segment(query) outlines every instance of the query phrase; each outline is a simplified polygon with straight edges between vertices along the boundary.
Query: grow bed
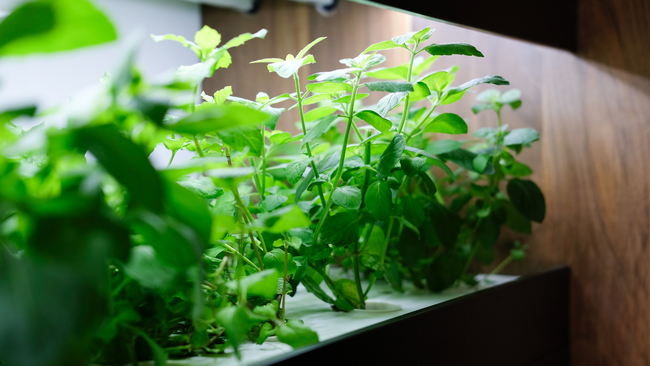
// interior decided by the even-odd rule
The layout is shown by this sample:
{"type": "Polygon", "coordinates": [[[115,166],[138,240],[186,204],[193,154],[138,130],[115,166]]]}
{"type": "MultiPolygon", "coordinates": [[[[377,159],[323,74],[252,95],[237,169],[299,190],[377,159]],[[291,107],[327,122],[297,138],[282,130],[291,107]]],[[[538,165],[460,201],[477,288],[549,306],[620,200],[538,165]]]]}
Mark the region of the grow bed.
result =
{"type": "Polygon", "coordinates": [[[320,343],[296,350],[285,344],[268,340],[263,345],[247,344],[241,347],[242,359],[238,361],[230,349],[223,355],[169,361],[170,365],[269,365],[273,364],[292,365],[318,364],[330,358],[340,364],[400,364],[407,360],[411,364],[463,365],[517,365],[536,366],[569,364],[569,325],[568,321],[569,301],[569,268],[559,267],[538,275],[525,277],[494,275],[474,288],[453,288],[438,294],[412,288],[401,295],[384,284],[377,284],[370,293],[369,299],[393,303],[401,306],[401,310],[390,312],[372,312],[356,310],[348,313],[336,312],[308,292],[301,286],[296,296],[287,300],[287,318],[301,319],[319,334],[320,343]]]}

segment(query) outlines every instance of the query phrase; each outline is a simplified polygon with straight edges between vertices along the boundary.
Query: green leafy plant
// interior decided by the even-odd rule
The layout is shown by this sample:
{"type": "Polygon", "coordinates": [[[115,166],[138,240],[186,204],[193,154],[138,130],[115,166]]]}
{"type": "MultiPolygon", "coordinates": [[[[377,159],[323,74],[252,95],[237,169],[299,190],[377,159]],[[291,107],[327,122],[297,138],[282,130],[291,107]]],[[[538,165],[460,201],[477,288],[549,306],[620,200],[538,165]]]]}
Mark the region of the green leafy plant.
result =
{"type": "MultiPolygon", "coordinates": [[[[132,63],[134,50],[127,53],[116,72],[104,75],[95,111],[73,103],[59,113],[68,124],[62,129],[39,124],[30,129],[21,128],[17,118],[40,122],[48,117],[32,106],[0,112],[0,362],[17,365],[121,364],[149,359],[162,366],[169,357],[222,353],[230,346],[239,357],[241,344],[248,340],[261,344],[271,335],[295,348],[318,342],[318,335],[298,319],[287,319],[287,297],[295,295],[300,285],[338,311],[362,310],[374,282],[383,278],[400,291],[404,279],[435,292],[463,282],[476,283],[469,271],[473,260],[488,264],[494,259],[493,245],[503,224],[521,233],[530,233],[531,221],[542,222],[546,211],[539,187],[525,178],[531,170],[513,157],[539,137],[533,129],[508,130],[501,122],[501,107],[521,105],[516,89],[503,94],[491,89],[480,93],[473,112],[496,111],[498,127],[473,133],[481,141],[429,140],[433,133],[460,135],[468,132],[466,121],[454,113],[439,113],[436,109],[460,100],[469,89],[480,84],[508,85],[507,80],[493,74],[452,87],[457,69],[428,72],[439,55],[483,56],[475,47],[463,43],[424,45],[434,33],[427,28],[372,45],[356,57],[340,60],[346,68],[313,74],[301,85],[298,69],[316,61],[308,52],[325,38],[318,38],[293,56],[258,60],[279,77],[294,79],[295,89],[272,98],[261,91],[253,101],[235,97],[230,86],[197,100],[200,82],[232,64],[229,49],[266,35],[266,30],[243,34],[221,45],[221,34],[204,26],[191,41],[176,35],[152,36],[155,41],[175,41],[195,52],[200,62],[179,68],[174,77],[154,84],[145,81],[132,63]],[[284,109],[274,105],[290,100],[299,112],[298,135],[275,128],[284,109]],[[377,68],[387,59],[377,52],[400,47],[411,54],[407,64],[389,68],[377,68]],[[160,145],[171,152],[167,167],[155,170],[147,157],[160,145]],[[335,277],[329,270],[336,264],[352,270],[352,279],[335,277]],[[376,105],[364,105],[362,100],[374,92],[387,93],[376,105]],[[181,149],[196,155],[183,163],[174,160],[181,149]],[[499,190],[505,179],[507,196],[499,190]],[[453,172],[447,162],[459,166],[453,172]]],[[[0,54],[54,51],[107,41],[111,24],[84,1],[81,9],[98,21],[78,23],[101,28],[96,39],[76,40],[55,25],[35,24],[34,19],[56,19],[70,9],[68,0],[27,2],[0,24],[0,30],[20,21],[30,25],[21,34],[0,35],[0,54]],[[50,37],[48,31],[65,39],[45,51],[40,43],[20,42],[20,37],[50,37]],[[25,14],[41,14],[32,20],[25,14]]],[[[518,243],[496,272],[513,260],[523,259],[525,247],[518,243]]]]}

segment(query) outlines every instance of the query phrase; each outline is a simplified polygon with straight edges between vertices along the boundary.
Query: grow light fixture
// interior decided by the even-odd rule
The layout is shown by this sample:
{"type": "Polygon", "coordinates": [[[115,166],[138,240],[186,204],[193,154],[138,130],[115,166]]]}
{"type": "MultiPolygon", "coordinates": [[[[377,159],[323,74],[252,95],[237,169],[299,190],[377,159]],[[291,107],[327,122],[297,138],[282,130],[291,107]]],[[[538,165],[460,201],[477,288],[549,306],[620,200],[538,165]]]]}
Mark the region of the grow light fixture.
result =
{"type": "MultiPolygon", "coordinates": [[[[261,5],[262,0],[185,0],[191,2],[232,9],[242,12],[251,14],[257,11],[261,5]]],[[[329,15],[334,11],[340,0],[291,0],[291,1],[313,5],[322,15],[329,15]]]]}
{"type": "Polygon", "coordinates": [[[577,46],[577,23],[578,11],[577,0],[531,0],[523,2],[519,0],[503,0],[495,1],[473,0],[437,2],[414,0],[348,0],[355,2],[378,7],[390,9],[441,22],[511,37],[535,43],[576,52],[577,46]]]}

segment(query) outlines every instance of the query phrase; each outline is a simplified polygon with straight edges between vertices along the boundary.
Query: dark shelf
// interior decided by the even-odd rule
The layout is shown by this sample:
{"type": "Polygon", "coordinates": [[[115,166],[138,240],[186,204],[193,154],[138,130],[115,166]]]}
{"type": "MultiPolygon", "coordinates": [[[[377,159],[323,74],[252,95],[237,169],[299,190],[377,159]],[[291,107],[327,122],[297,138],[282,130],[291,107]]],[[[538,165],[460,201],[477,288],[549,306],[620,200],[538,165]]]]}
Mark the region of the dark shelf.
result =
{"type": "Polygon", "coordinates": [[[543,366],[548,365],[569,366],[569,289],[570,271],[568,267],[562,266],[540,274],[523,278],[470,294],[380,323],[318,344],[300,349],[267,361],[262,365],[298,365],[321,364],[325,360],[344,365],[374,364],[379,365],[424,365],[543,366]]]}

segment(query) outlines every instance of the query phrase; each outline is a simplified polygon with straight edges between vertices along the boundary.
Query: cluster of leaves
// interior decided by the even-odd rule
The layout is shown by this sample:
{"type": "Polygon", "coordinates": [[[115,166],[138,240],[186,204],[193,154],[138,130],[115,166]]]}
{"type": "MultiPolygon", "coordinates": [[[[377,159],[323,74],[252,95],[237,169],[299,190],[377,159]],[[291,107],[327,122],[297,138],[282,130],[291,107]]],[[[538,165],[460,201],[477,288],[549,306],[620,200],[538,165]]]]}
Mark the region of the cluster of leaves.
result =
{"type": "MultiPolygon", "coordinates": [[[[483,56],[474,46],[460,43],[423,45],[434,33],[428,28],[374,44],[354,58],[340,60],[345,68],[311,75],[304,89],[297,75],[300,68],[316,61],[308,51],[325,38],[318,38],[293,57],[263,59],[271,73],[295,80],[295,90],[272,98],[261,91],[254,101],[235,97],[229,86],[195,103],[200,82],[232,63],[228,50],[267,33],[243,34],[222,45],[220,33],[206,26],[190,41],[175,35],[153,36],[155,41],[175,41],[197,54],[200,63],[180,67],[173,78],[148,84],[132,64],[133,51],[129,52],[113,75],[106,74],[92,102],[84,100],[62,109],[63,130],[42,124],[25,131],[17,119],[39,121],[35,106],[0,113],[0,351],[0,361],[11,365],[125,363],[152,358],[160,366],[167,358],[223,352],[230,346],[238,356],[240,345],[247,340],[262,343],[271,335],[296,348],[318,341],[318,335],[297,319],[285,319],[286,297],[295,295],[299,284],[336,310],[364,309],[369,289],[381,278],[400,291],[404,279],[437,292],[460,282],[475,283],[468,271],[473,260],[490,263],[501,225],[529,234],[532,221],[542,222],[545,212],[543,195],[532,181],[521,179],[532,171],[513,157],[539,137],[531,128],[508,131],[499,118],[502,106],[520,107],[519,92],[489,90],[480,94],[474,112],[494,110],[498,117],[497,129],[481,129],[474,134],[483,141],[430,140],[431,133],[466,134],[468,124],[457,114],[436,112],[435,108],[459,101],[470,88],[480,84],[509,85],[503,77],[490,75],[452,87],[457,68],[428,73],[437,57],[449,55],[483,56]],[[275,129],[283,109],[273,106],[291,100],[300,113],[297,135],[275,129]],[[390,68],[376,68],[387,60],[379,51],[401,47],[412,55],[408,64],[390,68]],[[156,170],[147,159],[157,146],[172,152],[168,167],[156,170]],[[353,270],[354,279],[332,278],[328,269],[338,263],[353,270]],[[375,105],[364,106],[362,100],[372,92],[388,93],[375,105]],[[180,150],[192,151],[195,157],[182,163],[173,161],[180,150]],[[438,180],[430,171],[434,166],[447,176],[438,180]],[[507,179],[507,196],[498,190],[503,179],[507,179]],[[365,273],[369,282],[364,290],[361,279],[365,273]],[[446,163],[451,162],[460,167],[453,172],[446,163]],[[307,112],[305,105],[319,104],[307,112]],[[344,134],[336,127],[343,122],[344,134]]],[[[44,0],[25,3],[0,24],[30,23],[32,11],[66,11],[69,0],[44,0]]],[[[58,29],[35,25],[25,31],[24,38],[58,29]]],[[[15,53],[41,52],[36,43],[24,43],[15,53]]],[[[0,42],[0,52],[21,39],[16,33],[0,42]]],[[[98,21],[87,27],[111,25],[84,1],[98,21]]],[[[524,247],[517,246],[504,264],[523,257],[524,247]]],[[[95,43],[107,41],[104,31],[95,43]]],[[[88,44],[69,43],[64,49],[88,44]]]]}

